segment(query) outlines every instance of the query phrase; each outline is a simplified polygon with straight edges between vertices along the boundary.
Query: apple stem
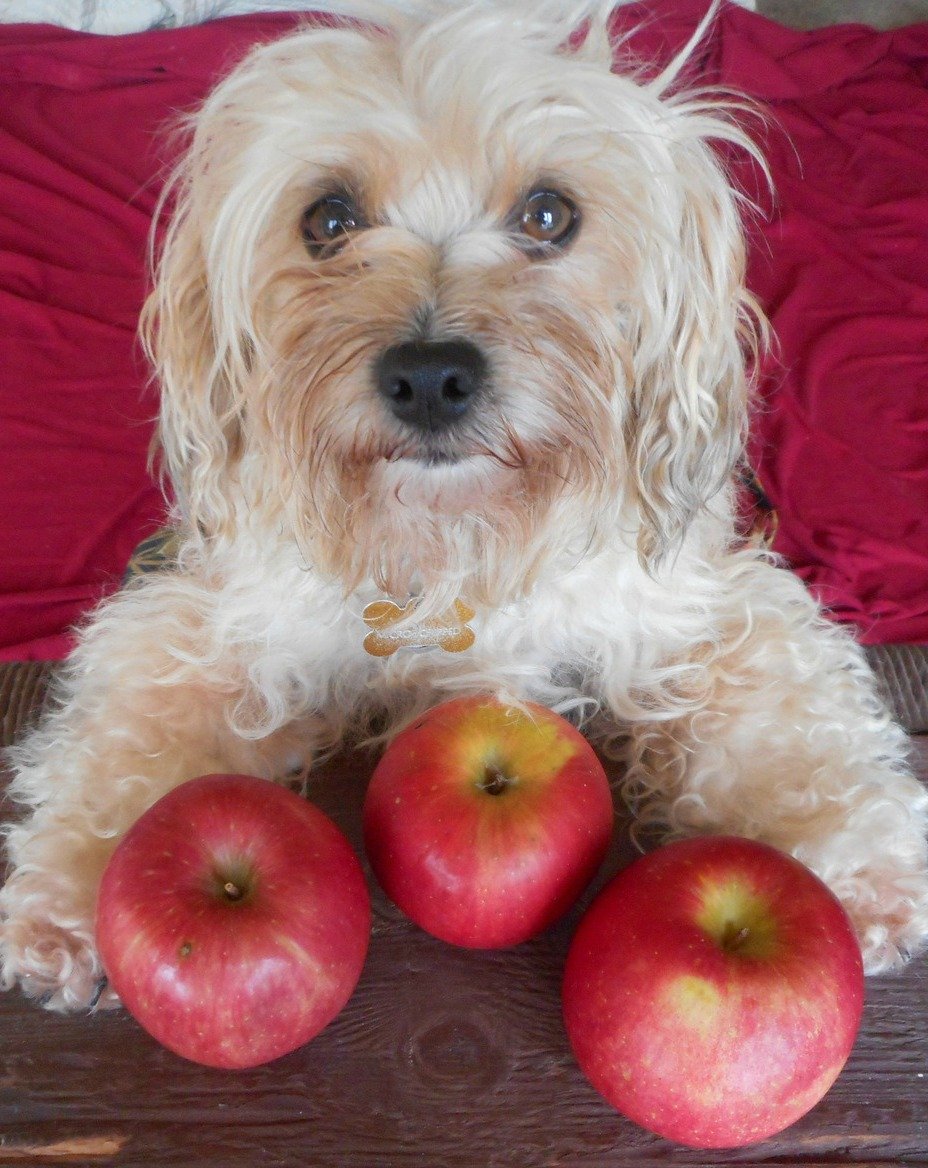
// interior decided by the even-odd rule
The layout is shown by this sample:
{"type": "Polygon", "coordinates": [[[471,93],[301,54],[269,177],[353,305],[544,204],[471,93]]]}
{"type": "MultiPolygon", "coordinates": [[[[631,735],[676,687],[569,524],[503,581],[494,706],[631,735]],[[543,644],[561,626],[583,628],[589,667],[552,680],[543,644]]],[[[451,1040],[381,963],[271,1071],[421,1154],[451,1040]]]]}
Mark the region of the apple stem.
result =
{"type": "Polygon", "coordinates": [[[735,952],[743,946],[750,936],[750,928],[746,926],[739,927],[732,922],[727,922],[722,939],[722,944],[724,949],[729,952],[735,952]]]}
{"type": "Polygon", "coordinates": [[[482,777],[478,785],[485,793],[496,796],[502,794],[512,783],[511,777],[494,764],[487,764],[482,777]]]}
{"type": "Polygon", "coordinates": [[[241,899],[243,895],[243,891],[237,884],[230,880],[224,883],[223,887],[223,891],[228,900],[232,901],[236,901],[241,899]]]}

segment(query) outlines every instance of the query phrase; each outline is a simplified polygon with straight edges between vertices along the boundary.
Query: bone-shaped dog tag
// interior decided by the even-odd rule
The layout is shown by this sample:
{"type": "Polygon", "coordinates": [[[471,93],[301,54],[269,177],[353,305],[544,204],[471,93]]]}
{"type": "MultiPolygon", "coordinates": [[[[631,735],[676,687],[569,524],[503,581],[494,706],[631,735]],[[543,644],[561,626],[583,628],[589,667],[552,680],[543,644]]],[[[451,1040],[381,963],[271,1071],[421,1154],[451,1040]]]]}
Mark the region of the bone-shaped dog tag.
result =
{"type": "Polygon", "coordinates": [[[459,599],[452,606],[443,613],[426,618],[420,622],[410,622],[397,629],[396,624],[414,613],[418,601],[412,599],[403,608],[390,601],[378,601],[367,605],[362,614],[363,620],[372,631],[364,638],[363,646],[368,654],[378,657],[389,657],[402,648],[440,648],[447,652],[456,653],[464,651],[472,646],[476,636],[467,623],[474,618],[476,612],[459,599]]]}

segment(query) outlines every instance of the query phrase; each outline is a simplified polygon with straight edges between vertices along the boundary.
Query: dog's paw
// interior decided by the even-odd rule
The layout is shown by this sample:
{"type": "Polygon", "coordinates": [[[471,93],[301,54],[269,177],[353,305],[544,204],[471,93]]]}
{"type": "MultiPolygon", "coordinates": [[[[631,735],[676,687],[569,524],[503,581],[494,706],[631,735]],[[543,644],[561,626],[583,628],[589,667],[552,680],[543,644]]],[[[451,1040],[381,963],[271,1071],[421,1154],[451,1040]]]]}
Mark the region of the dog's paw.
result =
{"type": "Polygon", "coordinates": [[[861,946],[865,973],[876,974],[898,968],[928,946],[928,873],[882,869],[861,874],[849,887],[836,889],[855,926],[861,946]]]}
{"type": "Polygon", "coordinates": [[[108,986],[97,954],[91,920],[76,920],[60,923],[53,920],[40,902],[32,904],[8,885],[0,898],[0,983],[5,990],[19,985],[24,993],[48,1009],[61,1012],[103,1008],[118,1005],[118,998],[108,986]]]}

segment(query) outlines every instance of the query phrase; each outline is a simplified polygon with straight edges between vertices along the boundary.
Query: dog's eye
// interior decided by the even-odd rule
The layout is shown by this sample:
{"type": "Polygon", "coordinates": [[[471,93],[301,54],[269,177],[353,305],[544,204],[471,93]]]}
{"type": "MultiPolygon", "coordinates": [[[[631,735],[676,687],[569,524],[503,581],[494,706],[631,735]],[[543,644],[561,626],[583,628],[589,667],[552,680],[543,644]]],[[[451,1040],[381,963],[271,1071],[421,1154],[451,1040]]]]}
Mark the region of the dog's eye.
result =
{"type": "Polygon", "coordinates": [[[532,192],[518,210],[518,229],[534,244],[563,246],[576,234],[580,219],[578,209],[571,200],[556,191],[544,189],[532,192]]]}
{"type": "Polygon", "coordinates": [[[315,249],[343,241],[348,235],[368,225],[351,197],[345,194],[323,196],[304,211],[301,221],[301,233],[305,244],[311,248],[315,249]]]}

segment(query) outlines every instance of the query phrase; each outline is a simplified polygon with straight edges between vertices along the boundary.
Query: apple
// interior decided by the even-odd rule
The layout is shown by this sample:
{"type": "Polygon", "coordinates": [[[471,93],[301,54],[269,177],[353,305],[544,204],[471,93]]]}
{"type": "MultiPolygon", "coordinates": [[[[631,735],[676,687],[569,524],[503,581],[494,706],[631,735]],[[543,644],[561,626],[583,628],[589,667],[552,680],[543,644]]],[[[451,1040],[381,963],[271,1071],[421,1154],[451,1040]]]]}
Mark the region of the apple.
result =
{"type": "Polygon", "coordinates": [[[348,1001],[359,978],[367,951],[371,920],[370,900],[360,863],[340,830],[319,810],[287,789],[250,775],[214,775],[200,777],[175,788],[144,813],[118,845],[105,870],[98,895],[95,937],[108,980],[132,1015],[160,1043],[185,1058],[213,1067],[244,1068],[267,1062],[304,1044],[326,1026],[348,1001]]]}
{"type": "Polygon", "coordinates": [[[386,893],[406,915],[431,934],[450,943],[471,948],[506,948],[537,935],[567,910],[594,875],[605,854],[612,832],[613,808],[608,780],[594,751],[581,734],[562,717],[537,704],[506,705],[488,696],[458,698],[434,707],[398,735],[387,748],[373,773],[363,807],[364,842],[371,865],[386,893]]]}
{"type": "Polygon", "coordinates": [[[584,915],[571,942],[562,985],[565,1026],[577,1060],[594,1087],[624,1115],[660,1136],[696,1148],[733,1148],[760,1141],[794,1123],[823,1097],[842,1069],[856,1039],[863,1003],[863,972],[859,945],[847,914],[830,890],[798,860],[759,842],[733,837],[711,837],[674,842],[632,863],[605,887],[584,915]]]}

